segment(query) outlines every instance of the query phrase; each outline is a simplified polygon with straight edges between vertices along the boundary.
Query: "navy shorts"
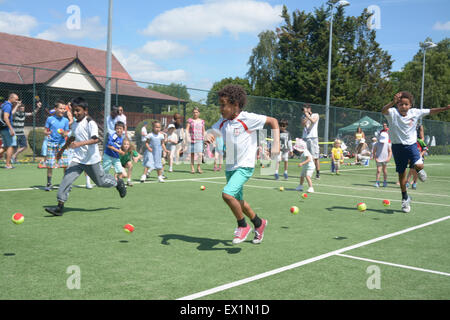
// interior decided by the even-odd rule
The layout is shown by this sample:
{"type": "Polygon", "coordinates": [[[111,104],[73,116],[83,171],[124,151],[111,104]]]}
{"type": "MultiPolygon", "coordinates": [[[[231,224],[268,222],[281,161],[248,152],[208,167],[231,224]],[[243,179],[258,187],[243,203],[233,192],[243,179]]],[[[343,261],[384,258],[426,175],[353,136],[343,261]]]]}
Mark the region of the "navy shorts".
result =
{"type": "Polygon", "coordinates": [[[413,167],[416,162],[422,159],[420,152],[417,146],[417,144],[409,145],[396,144],[392,144],[392,151],[396,166],[396,172],[400,174],[404,172],[408,166],[408,163],[410,163],[410,168],[413,167]]]}

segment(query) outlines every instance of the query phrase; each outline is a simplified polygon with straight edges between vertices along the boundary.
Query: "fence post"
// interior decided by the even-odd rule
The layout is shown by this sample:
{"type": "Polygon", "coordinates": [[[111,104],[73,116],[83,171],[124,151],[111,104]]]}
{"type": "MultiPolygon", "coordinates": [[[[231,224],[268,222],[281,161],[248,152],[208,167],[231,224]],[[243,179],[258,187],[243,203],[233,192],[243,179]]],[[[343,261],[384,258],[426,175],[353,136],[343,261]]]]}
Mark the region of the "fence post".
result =
{"type": "Polygon", "coordinates": [[[35,78],[36,70],[34,66],[33,69],[33,162],[35,162],[36,146],[36,116],[35,112],[36,100],[36,85],[35,78]]]}
{"type": "Polygon", "coordinates": [[[115,105],[118,106],[119,104],[119,100],[118,96],[119,92],[118,87],[118,80],[116,77],[116,94],[115,98],[116,102],[115,100],[115,105]]]}

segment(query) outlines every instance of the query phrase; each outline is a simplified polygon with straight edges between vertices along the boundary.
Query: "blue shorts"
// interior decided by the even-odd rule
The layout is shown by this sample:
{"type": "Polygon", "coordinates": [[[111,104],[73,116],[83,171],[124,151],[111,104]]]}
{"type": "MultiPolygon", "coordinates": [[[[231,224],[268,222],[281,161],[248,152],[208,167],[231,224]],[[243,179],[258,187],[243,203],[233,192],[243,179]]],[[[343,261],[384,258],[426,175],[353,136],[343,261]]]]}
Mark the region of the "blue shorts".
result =
{"type": "Polygon", "coordinates": [[[17,147],[20,148],[27,147],[27,140],[25,135],[18,135],[16,136],[17,142],[17,147]]]}
{"type": "Polygon", "coordinates": [[[231,196],[239,200],[243,200],[243,187],[246,182],[250,179],[254,172],[254,168],[239,168],[233,171],[225,171],[227,183],[222,192],[231,196]]]}
{"type": "Polygon", "coordinates": [[[7,148],[8,147],[15,147],[16,145],[16,135],[12,136],[11,135],[9,131],[9,128],[5,128],[5,129],[0,130],[0,132],[2,139],[3,143],[3,147],[7,148]]]}
{"type": "Polygon", "coordinates": [[[202,153],[203,151],[203,141],[197,141],[199,142],[191,143],[190,148],[190,153],[202,153]]]}
{"type": "Polygon", "coordinates": [[[408,166],[408,162],[410,164],[410,168],[413,167],[416,162],[422,159],[420,152],[417,146],[417,144],[409,145],[396,144],[392,144],[392,151],[396,166],[396,172],[400,174],[404,173],[408,166]]]}
{"type": "Polygon", "coordinates": [[[111,165],[114,169],[116,174],[119,174],[123,172],[123,168],[120,161],[120,158],[116,158],[112,157],[107,154],[104,153],[103,156],[103,169],[105,173],[108,173],[111,167],[111,165]]]}

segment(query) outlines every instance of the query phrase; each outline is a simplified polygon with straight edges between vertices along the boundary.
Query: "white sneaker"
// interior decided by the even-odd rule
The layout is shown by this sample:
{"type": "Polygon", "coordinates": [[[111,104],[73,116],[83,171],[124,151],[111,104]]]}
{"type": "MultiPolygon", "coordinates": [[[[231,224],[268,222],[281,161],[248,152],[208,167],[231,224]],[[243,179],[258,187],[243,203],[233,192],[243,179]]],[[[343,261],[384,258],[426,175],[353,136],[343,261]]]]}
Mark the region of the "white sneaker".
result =
{"type": "Polygon", "coordinates": [[[406,200],[402,200],[401,207],[403,212],[408,213],[409,213],[411,209],[410,205],[411,199],[408,195],[408,199],[406,200]]]}
{"type": "Polygon", "coordinates": [[[427,175],[424,169],[423,169],[418,172],[417,173],[417,174],[419,178],[422,182],[425,182],[427,178],[427,175]]]}
{"type": "Polygon", "coordinates": [[[161,176],[159,176],[158,179],[158,181],[164,183],[165,181],[163,177],[161,176]]]}
{"type": "Polygon", "coordinates": [[[171,166],[169,169],[169,172],[173,172],[173,168],[171,166]]]}
{"type": "Polygon", "coordinates": [[[142,183],[145,182],[145,181],[147,177],[147,175],[143,174],[140,179],[141,184],[142,183]]]}
{"type": "Polygon", "coordinates": [[[92,189],[93,187],[91,183],[89,182],[87,182],[86,185],[86,189],[92,189]]]}
{"type": "Polygon", "coordinates": [[[297,191],[303,191],[303,185],[299,184],[295,189],[297,191]]]}
{"type": "Polygon", "coordinates": [[[314,189],[315,188],[311,187],[309,188],[308,188],[307,192],[310,193],[314,193],[314,189]]]}

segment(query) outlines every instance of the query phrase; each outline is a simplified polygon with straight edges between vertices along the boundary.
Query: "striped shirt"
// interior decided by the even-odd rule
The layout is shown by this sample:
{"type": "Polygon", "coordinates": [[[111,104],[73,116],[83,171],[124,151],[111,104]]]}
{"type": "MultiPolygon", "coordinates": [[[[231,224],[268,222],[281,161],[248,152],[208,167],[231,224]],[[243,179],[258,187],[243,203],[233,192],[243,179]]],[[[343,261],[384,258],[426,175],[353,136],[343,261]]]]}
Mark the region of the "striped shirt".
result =
{"type": "Polygon", "coordinates": [[[16,135],[24,135],[24,129],[26,114],[25,112],[21,112],[17,111],[17,112],[13,114],[13,118],[12,125],[14,129],[16,135]]]}

